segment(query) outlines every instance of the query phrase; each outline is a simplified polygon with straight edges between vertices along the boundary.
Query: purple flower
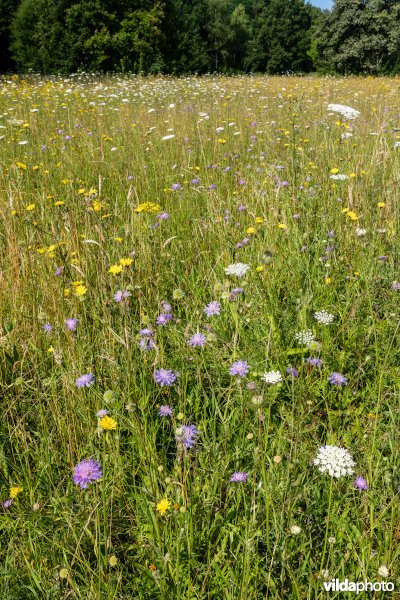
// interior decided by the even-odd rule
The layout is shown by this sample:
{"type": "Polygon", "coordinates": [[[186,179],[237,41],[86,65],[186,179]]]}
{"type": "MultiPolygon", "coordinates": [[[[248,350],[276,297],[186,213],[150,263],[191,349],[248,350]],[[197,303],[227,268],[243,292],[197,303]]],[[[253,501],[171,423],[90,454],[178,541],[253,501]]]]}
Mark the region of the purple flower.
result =
{"type": "Polygon", "coordinates": [[[51,323],[48,322],[43,325],[43,329],[46,333],[50,333],[53,329],[53,325],[52,327],[51,323]]]}
{"type": "Polygon", "coordinates": [[[154,341],[152,338],[144,337],[139,342],[139,346],[141,350],[144,350],[149,351],[155,348],[156,346],[154,341]]]}
{"type": "Polygon", "coordinates": [[[181,189],[182,187],[183,186],[179,183],[174,183],[173,185],[172,183],[171,189],[175,191],[181,189]]]}
{"type": "Polygon", "coordinates": [[[211,301],[204,309],[204,311],[207,316],[212,316],[221,314],[220,313],[220,303],[216,301],[211,301]]]}
{"type": "Polygon", "coordinates": [[[244,205],[239,205],[237,209],[240,212],[244,211],[248,208],[244,205]]]}
{"type": "Polygon", "coordinates": [[[78,319],[74,318],[68,318],[65,320],[65,324],[67,328],[70,332],[72,332],[76,331],[78,323],[78,319]]]}
{"type": "Polygon", "coordinates": [[[394,281],[392,283],[392,289],[399,291],[400,291],[400,282],[394,281]]]}
{"type": "Polygon", "coordinates": [[[170,313],[172,311],[172,307],[171,304],[165,301],[163,301],[162,300],[161,305],[163,309],[166,313],[170,313]]]}
{"type": "Polygon", "coordinates": [[[312,366],[321,367],[322,365],[322,360],[318,358],[309,357],[305,360],[307,364],[312,366]]]}
{"type": "Polygon", "coordinates": [[[229,373],[234,376],[236,376],[245,377],[246,375],[249,371],[249,367],[247,362],[245,361],[236,361],[236,362],[232,364],[229,370],[229,373]]]}
{"type": "Polygon", "coordinates": [[[347,385],[347,378],[340,373],[336,372],[333,372],[328,379],[328,381],[334,385],[338,386],[347,385]]]}
{"type": "Polygon", "coordinates": [[[241,482],[246,482],[248,478],[248,473],[244,472],[236,472],[231,476],[230,481],[231,482],[236,482],[234,483],[241,482]]]}
{"type": "Polygon", "coordinates": [[[355,487],[360,490],[364,490],[365,491],[369,489],[369,487],[366,480],[365,479],[361,477],[357,477],[354,482],[355,487]]]}
{"type": "Polygon", "coordinates": [[[83,387],[89,387],[94,383],[95,379],[94,375],[91,373],[86,374],[82,375],[76,379],[76,386],[80,388],[83,387]]]}
{"type": "Polygon", "coordinates": [[[191,183],[193,185],[198,185],[200,183],[200,179],[198,178],[196,178],[192,180],[191,183]]]}
{"type": "Polygon", "coordinates": [[[176,380],[176,375],[174,371],[161,368],[161,369],[155,371],[154,378],[155,382],[159,384],[161,387],[166,386],[171,386],[176,380]]]}
{"type": "Polygon", "coordinates": [[[153,335],[153,331],[149,328],[144,328],[139,331],[139,334],[143,337],[152,337],[153,335]]]}
{"type": "Polygon", "coordinates": [[[77,464],[74,469],[73,481],[83,489],[86,489],[89,484],[101,479],[102,475],[102,471],[101,466],[97,461],[90,459],[85,459],[77,464]]]}
{"type": "Polygon", "coordinates": [[[106,409],[100,409],[96,414],[97,417],[100,418],[101,418],[109,414],[109,411],[106,409]]]}
{"type": "Polygon", "coordinates": [[[195,333],[197,334],[192,335],[189,340],[188,342],[189,346],[196,347],[204,347],[204,346],[206,342],[206,338],[204,334],[200,333],[195,333]]]}
{"type": "Polygon", "coordinates": [[[183,445],[185,449],[191,449],[195,444],[199,433],[195,425],[184,425],[178,429],[176,435],[177,442],[183,445]]]}
{"type": "Polygon", "coordinates": [[[171,406],[167,405],[161,405],[159,408],[158,413],[160,416],[165,417],[172,417],[173,413],[173,409],[171,406]]]}
{"type": "Polygon", "coordinates": [[[118,303],[119,303],[126,299],[131,295],[129,291],[125,290],[121,291],[122,290],[118,290],[114,296],[115,301],[118,303]]]}
{"type": "Polygon", "coordinates": [[[287,373],[293,377],[294,378],[298,376],[299,374],[298,370],[294,367],[290,367],[286,369],[286,373],[287,373]]]}
{"type": "Polygon", "coordinates": [[[5,501],[4,501],[1,503],[4,508],[7,509],[13,504],[14,500],[15,499],[9,499],[5,501]]]}
{"type": "Polygon", "coordinates": [[[156,219],[161,220],[165,220],[169,219],[170,215],[168,214],[170,213],[164,212],[156,215],[156,219]]]}
{"type": "Polygon", "coordinates": [[[168,314],[162,313],[160,313],[157,318],[156,320],[156,324],[159,325],[166,325],[169,321],[174,319],[174,317],[172,314],[166,313],[168,314]]]}

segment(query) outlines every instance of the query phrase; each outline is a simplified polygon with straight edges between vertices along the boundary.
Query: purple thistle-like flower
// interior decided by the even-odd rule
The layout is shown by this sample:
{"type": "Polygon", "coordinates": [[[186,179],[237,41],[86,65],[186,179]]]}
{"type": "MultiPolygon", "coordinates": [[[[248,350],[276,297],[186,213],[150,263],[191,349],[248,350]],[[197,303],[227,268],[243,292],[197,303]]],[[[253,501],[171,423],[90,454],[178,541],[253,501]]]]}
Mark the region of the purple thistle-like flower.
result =
{"type": "Polygon", "coordinates": [[[247,362],[245,361],[236,361],[236,362],[232,364],[229,370],[230,375],[236,376],[245,377],[249,371],[249,366],[247,362]]]}
{"type": "Polygon", "coordinates": [[[174,318],[173,314],[167,313],[168,314],[162,313],[160,313],[157,318],[156,320],[156,324],[159,325],[166,325],[169,321],[174,319],[174,318]]]}
{"type": "Polygon", "coordinates": [[[83,489],[86,489],[89,484],[94,482],[102,478],[102,472],[101,465],[96,461],[92,459],[85,459],[77,464],[74,469],[73,481],[83,489]]]}
{"type": "Polygon", "coordinates": [[[154,378],[155,382],[159,384],[161,386],[171,386],[176,380],[176,375],[174,371],[161,368],[161,369],[155,371],[154,378]]]}
{"type": "Polygon", "coordinates": [[[217,301],[211,301],[204,309],[204,311],[207,316],[212,316],[221,314],[220,313],[220,303],[217,301]]]}
{"type": "Polygon", "coordinates": [[[10,499],[6,500],[1,503],[4,508],[7,509],[13,504],[14,500],[15,499],[10,499]]]}
{"type": "Polygon", "coordinates": [[[328,377],[328,381],[334,385],[338,386],[347,385],[347,378],[340,373],[336,372],[334,372],[328,377]]]}
{"type": "Polygon", "coordinates": [[[241,482],[246,482],[248,478],[248,473],[244,472],[236,472],[231,476],[230,481],[231,482],[236,482],[234,483],[241,482]]]}
{"type": "Polygon", "coordinates": [[[48,322],[43,325],[43,329],[46,333],[50,333],[53,329],[53,325],[52,327],[51,323],[48,322]]]}
{"type": "Polygon", "coordinates": [[[78,319],[74,318],[68,318],[65,320],[65,324],[67,328],[70,332],[72,332],[76,331],[78,324],[78,319]]]}
{"type": "Polygon", "coordinates": [[[357,477],[354,482],[354,484],[357,489],[365,491],[369,489],[369,487],[366,480],[365,479],[361,477],[357,477]]]}
{"type": "Polygon", "coordinates": [[[188,342],[189,346],[196,347],[204,347],[204,346],[206,342],[206,337],[204,334],[200,333],[195,333],[197,334],[192,335],[189,340],[188,342]]]}
{"type": "Polygon", "coordinates": [[[306,360],[306,362],[307,364],[312,366],[321,367],[322,365],[322,360],[318,358],[310,357],[309,356],[306,360]]]}
{"type": "Polygon", "coordinates": [[[195,425],[183,425],[178,431],[180,432],[176,434],[177,441],[183,445],[185,449],[189,449],[193,447],[197,440],[199,433],[195,425]]]}
{"type": "Polygon", "coordinates": [[[114,296],[114,300],[118,303],[119,303],[126,299],[131,295],[129,291],[125,290],[118,290],[114,296]]]}
{"type": "Polygon", "coordinates": [[[161,405],[159,408],[158,413],[160,416],[165,417],[172,417],[173,415],[173,409],[171,406],[167,405],[161,405]]]}
{"type": "Polygon", "coordinates": [[[294,378],[298,376],[299,374],[298,370],[294,367],[290,367],[286,369],[286,373],[287,373],[293,377],[294,378]]]}
{"type": "Polygon", "coordinates": [[[86,374],[82,375],[76,379],[76,386],[80,388],[83,387],[89,387],[94,383],[95,379],[94,375],[91,373],[86,374]]]}

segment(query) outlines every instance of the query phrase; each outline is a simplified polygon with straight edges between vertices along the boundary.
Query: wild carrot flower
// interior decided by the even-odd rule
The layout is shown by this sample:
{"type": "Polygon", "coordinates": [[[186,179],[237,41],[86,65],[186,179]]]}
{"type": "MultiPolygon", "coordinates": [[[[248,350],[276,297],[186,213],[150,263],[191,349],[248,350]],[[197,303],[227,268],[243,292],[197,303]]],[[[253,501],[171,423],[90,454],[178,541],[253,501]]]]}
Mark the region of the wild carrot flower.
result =
{"type": "Polygon", "coordinates": [[[347,449],[335,446],[327,445],[319,448],[318,454],[314,461],[314,463],[322,473],[327,472],[331,477],[339,478],[342,476],[353,474],[353,468],[355,464],[350,454],[347,449]]]}

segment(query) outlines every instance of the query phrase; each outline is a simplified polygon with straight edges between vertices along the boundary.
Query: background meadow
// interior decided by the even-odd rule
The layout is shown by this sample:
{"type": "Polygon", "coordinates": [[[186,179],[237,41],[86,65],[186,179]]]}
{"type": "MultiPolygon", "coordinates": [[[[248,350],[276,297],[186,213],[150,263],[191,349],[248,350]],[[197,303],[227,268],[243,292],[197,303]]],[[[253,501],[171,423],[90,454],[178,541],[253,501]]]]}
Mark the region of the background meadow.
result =
{"type": "Polygon", "coordinates": [[[2,598],[163,599],[310,599],[343,596],[323,589],[325,579],[391,581],[399,588],[399,391],[399,280],[400,80],[383,78],[205,77],[171,78],[101,77],[81,75],[66,78],[2,77],[0,83],[1,418],[0,423],[0,589],[2,598]],[[353,472],[334,478],[313,464],[321,445],[346,447],[355,464],[353,472]],[[328,104],[347,105],[360,112],[354,119],[328,109],[328,104]]]}

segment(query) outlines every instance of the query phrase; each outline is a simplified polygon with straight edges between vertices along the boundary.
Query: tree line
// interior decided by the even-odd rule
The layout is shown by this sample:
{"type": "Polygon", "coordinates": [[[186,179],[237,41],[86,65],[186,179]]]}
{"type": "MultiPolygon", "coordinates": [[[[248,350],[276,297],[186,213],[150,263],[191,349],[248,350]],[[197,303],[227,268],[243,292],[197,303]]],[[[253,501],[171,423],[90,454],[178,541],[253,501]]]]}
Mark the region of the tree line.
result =
{"type": "Polygon", "coordinates": [[[262,72],[271,74],[318,71],[323,73],[356,74],[394,74],[400,72],[400,0],[335,0],[332,11],[323,11],[302,0],[0,0],[0,70],[43,73],[98,72],[117,72],[181,74],[219,72],[225,73],[262,72]]]}

